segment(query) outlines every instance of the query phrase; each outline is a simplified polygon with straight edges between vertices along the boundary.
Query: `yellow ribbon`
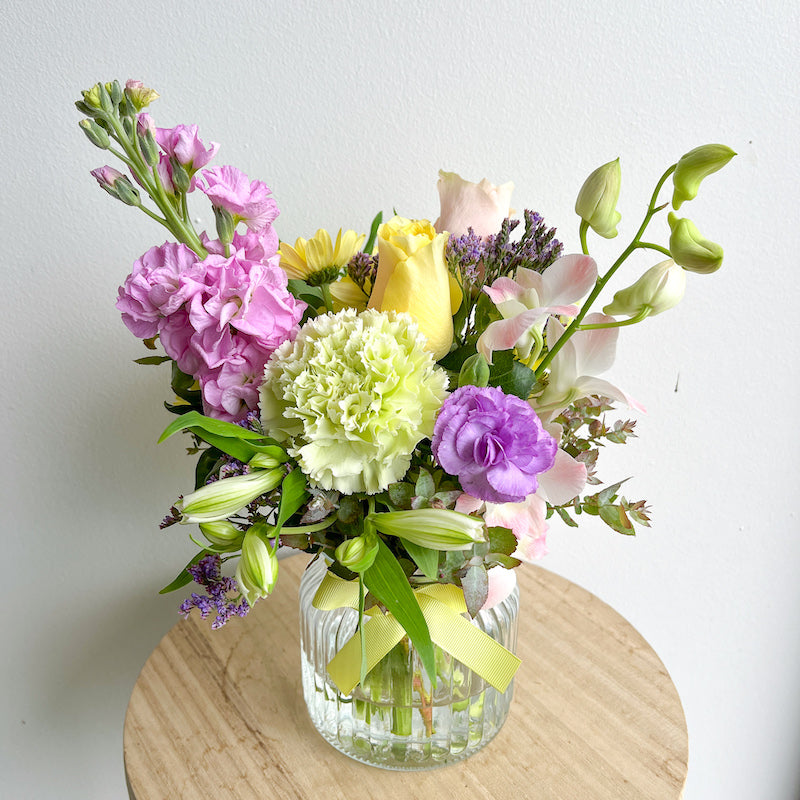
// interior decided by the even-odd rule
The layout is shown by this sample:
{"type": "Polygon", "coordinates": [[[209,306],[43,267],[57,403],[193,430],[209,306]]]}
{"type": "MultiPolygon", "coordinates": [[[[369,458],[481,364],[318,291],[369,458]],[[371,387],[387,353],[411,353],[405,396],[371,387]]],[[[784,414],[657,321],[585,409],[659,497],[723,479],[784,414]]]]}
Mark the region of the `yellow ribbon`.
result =
{"type": "MultiPolygon", "coordinates": [[[[416,589],[414,593],[426,622],[433,642],[501,692],[505,692],[521,662],[518,657],[462,616],[467,611],[462,590],[451,584],[431,584],[416,589]]],[[[365,612],[364,633],[366,648],[366,672],[372,670],[405,635],[405,631],[392,614],[383,612],[375,606],[365,612]]],[[[359,635],[354,635],[328,664],[328,673],[342,694],[349,696],[359,682],[361,665],[361,643],[359,635]]],[[[315,608],[326,611],[341,607],[358,608],[358,581],[347,581],[327,571],[312,603],[315,608]]]]}

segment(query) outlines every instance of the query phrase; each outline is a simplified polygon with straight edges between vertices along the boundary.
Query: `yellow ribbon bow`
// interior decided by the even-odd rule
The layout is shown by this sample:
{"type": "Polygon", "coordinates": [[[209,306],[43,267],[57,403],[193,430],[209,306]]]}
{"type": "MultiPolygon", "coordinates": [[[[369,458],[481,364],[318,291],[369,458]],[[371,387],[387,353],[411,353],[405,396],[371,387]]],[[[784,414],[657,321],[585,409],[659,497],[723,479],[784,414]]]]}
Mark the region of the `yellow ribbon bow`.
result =
{"type": "MultiPolygon", "coordinates": [[[[426,622],[433,642],[500,692],[504,693],[522,661],[518,657],[462,616],[467,611],[462,589],[451,584],[431,584],[416,589],[414,593],[426,622]]],[[[364,633],[366,656],[366,673],[372,670],[405,635],[405,630],[391,613],[385,613],[375,606],[365,612],[364,633]]],[[[359,682],[361,666],[361,641],[359,635],[354,635],[340,650],[328,664],[328,673],[342,694],[350,695],[359,682]]],[[[316,609],[327,611],[342,607],[358,609],[358,581],[347,581],[327,571],[312,603],[316,609]]]]}

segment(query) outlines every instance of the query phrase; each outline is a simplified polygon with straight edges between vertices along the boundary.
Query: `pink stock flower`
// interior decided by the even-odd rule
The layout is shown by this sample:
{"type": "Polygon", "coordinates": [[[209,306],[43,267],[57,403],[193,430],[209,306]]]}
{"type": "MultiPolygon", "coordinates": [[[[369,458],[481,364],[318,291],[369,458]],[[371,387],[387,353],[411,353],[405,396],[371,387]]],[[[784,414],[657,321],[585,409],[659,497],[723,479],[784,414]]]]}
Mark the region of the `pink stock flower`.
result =
{"type": "Polygon", "coordinates": [[[202,392],[204,411],[206,415],[229,421],[238,421],[250,411],[258,407],[259,391],[269,353],[249,340],[246,336],[238,335],[235,339],[233,348],[219,368],[212,370],[201,369],[199,380],[202,392]]]}
{"type": "Polygon", "coordinates": [[[234,222],[243,221],[251,231],[260,231],[271,225],[277,217],[279,212],[270,190],[263,182],[255,180],[251,182],[242,172],[231,166],[221,166],[203,170],[202,175],[206,183],[198,182],[198,186],[209,198],[214,206],[223,208],[230,212],[234,218],[234,222]]]}
{"type": "Polygon", "coordinates": [[[477,349],[491,365],[493,351],[516,348],[520,359],[528,358],[538,337],[540,338],[548,317],[553,314],[576,315],[578,310],[574,303],[586,295],[595,284],[597,277],[597,268],[593,259],[584,255],[570,255],[559,258],[543,274],[523,267],[518,269],[514,279],[500,277],[490,286],[484,287],[484,291],[496,305],[503,318],[490,324],[478,340],[477,349]]]}
{"type": "Polygon", "coordinates": [[[167,355],[174,360],[181,371],[188,375],[197,375],[203,366],[203,361],[193,346],[192,340],[196,333],[190,322],[188,313],[185,309],[181,308],[162,321],[159,328],[159,340],[167,355]]]}
{"type": "Polygon", "coordinates": [[[121,172],[107,165],[94,169],[90,173],[97,181],[102,188],[113,187],[114,183],[121,178],[125,177],[121,172]]]}
{"type": "Polygon", "coordinates": [[[203,261],[204,275],[203,291],[194,295],[189,308],[189,318],[193,327],[198,333],[195,347],[209,368],[217,367],[229,357],[231,328],[246,334],[256,345],[269,354],[294,333],[305,309],[305,303],[297,300],[288,292],[286,273],[277,266],[277,256],[265,263],[251,262],[234,255],[229,258],[212,254],[203,261]]]}
{"type": "Polygon", "coordinates": [[[440,215],[434,226],[437,232],[446,231],[457,236],[466,234],[471,226],[474,233],[482,237],[497,233],[504,219],[508,218],[510,211],[510,199],[514,186],[511,182],[496,187],[484,178],[478,184],[462,179],[458,174],[440,170],[437,187],[440,197],[440,215]]]}
{"type": "MultiPolygon", "coordinates": [[[[275,230],[271,225],[258,232],[248,230],[244,233],[235,230],[230,247],[231,254],[248,261],[266,262],[276,255],[278,251],[279,239],[275,230]]],[[[202,233],[200,238],[204,246],[209,253],[224,255],[224,245],[217,239],[209,239],[206,233],[202,233]]]]}
{"type": "Polygon", "coordinates": [[[190,175],[209,163],[219,149],[219,143],[211,142],[207,148],[199,138],[197,125],[181,125],[170,128],[156,128],[154,134],[158,144],[167,156],[174,158],[178,163],[185,167],[190,175]]]}
{"type": "Polygon", "coordinates": [[[119,290],[116,306],[122,313],[123,322],[136,337],[143,338],[153,338],[158,332],[161,321],[175,312],[201,288],[197,254],[183,244],[166,243],[159,247],[153,247],[135,262],[131,273],[119,290]]]}

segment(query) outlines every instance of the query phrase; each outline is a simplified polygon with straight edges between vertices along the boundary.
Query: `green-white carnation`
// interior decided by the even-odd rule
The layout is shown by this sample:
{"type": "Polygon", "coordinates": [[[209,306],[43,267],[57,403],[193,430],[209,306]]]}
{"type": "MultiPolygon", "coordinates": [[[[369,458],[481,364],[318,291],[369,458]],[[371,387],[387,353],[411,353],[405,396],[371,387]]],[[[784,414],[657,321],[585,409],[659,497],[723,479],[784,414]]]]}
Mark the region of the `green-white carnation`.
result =
{"type": "Polygon", "coordinates": [[[378,493],[405,475],[415,446],[424,438],[432,436],[435,417],[446,395],[447,377],[425,349],[425,340],[409,315],[371,310],[359,313],[348,308],[336,314],[327,314],[306,322],[294,342],[286,342],[277,349],[266,366],[261,392],[262,424],[271,437],[288,444],[289,451],[313,485],[347,494],[358,492],[378,493]]]}

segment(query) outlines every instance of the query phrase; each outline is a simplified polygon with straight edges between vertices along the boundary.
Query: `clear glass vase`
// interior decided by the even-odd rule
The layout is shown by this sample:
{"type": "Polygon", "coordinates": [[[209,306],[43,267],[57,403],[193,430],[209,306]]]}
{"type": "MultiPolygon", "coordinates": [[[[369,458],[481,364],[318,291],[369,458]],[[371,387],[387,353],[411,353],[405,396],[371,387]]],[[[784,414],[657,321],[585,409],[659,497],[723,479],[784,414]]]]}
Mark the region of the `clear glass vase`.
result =
{"type": "MultiPolygon", "coordinates": [[[[513,693],[513,680],[504,693],[500,692],[447,653],[435,646],[436,686],[433,691],[417,653],[406,636],[367,675],[364,687],[359,684],[349,696],[341,694],[327,673],[326,665],[357,630],[358,613],[349,607],[322,612],[311,605],[326,570],[326,562],[321,558],[314,561],[304,573],[300,586],[300,624],[303,690],[310,716],[319,733],[338,750],[359,761],[387,769],[404,770],[430,769],[460,761],[476,752],[495,737],[508,715],[513,693]]],[[[519,593],[516,585],[507,598],[493,608],[479,612],[472,623],[513,652],[516,646],[519,593]]]]}

